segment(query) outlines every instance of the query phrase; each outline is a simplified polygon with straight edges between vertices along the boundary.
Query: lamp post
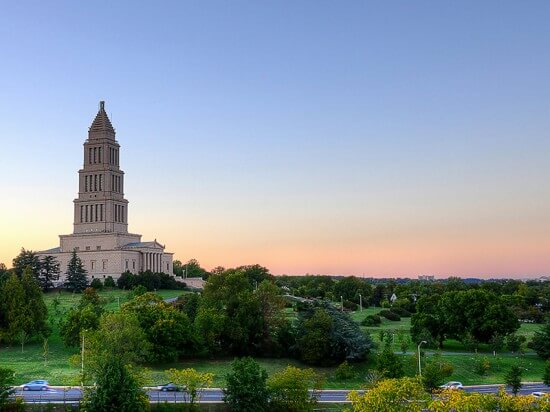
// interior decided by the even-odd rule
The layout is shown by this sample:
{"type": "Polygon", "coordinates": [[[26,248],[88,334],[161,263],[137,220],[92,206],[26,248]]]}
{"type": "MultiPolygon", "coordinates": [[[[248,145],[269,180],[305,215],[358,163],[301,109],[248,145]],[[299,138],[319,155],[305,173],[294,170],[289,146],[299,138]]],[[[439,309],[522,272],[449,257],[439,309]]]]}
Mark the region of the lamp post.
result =
{"type": "Polygon", "coordinates": [[[361,294],[359,294],[360,308],[361,313],[363,309],[362,306],[362,298],[361,294]]]}
{"type": "Polygon", "coordinates": [[[343,300],[343,296],[341,296],[341,311],[343,312],[344,311],[343,300]]]}
{"type": "Polygon", "coordinates": [[[82,332],[82,336],[81,355],[81,385],[83,388],[84,384],[83,382],[84,378],[84,361],[85,341],[85,332],[88,330],[84,329],[82,332]]]}
{"type": "Polygon", "coordinates": [[[428,342],[424,341],[421,341],[418,345],[417,347],[418,363],[419,376],[421,376],[421,365],[420,352],[420,348],[422,344],[426,344],[428,342]]]}

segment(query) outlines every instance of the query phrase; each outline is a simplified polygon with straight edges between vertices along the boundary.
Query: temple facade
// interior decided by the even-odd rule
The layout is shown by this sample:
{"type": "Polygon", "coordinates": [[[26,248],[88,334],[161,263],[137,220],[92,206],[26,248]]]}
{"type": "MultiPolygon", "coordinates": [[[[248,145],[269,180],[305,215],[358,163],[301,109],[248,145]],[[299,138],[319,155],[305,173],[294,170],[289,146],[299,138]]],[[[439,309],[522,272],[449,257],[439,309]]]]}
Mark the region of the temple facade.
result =
{"type": "Polygon", "coordinates": [[[141,235],[128,232],[128,202],[124,196],[124,173],[120,168],[120,146],[115,137],[116,133],[105,110],[105,104],[101,100],[99,110],[88,131],[88,137],[84,143],[84,151],[83,168],[78,171],[79,190],[78,196],[74,201],[74,229],[72,234],[60,235],[60,247],[38,252],[40,257],[52,254],[60,263],[61,276],[60,281],[64,280],[68,262],[74,249],[82,260],[90,281],[93,277],[103,279],[110,275],[116,280],[125,270],[134,273],[148,270],[173,274],[172,258],[173,254],[165,251],[165,246],[155,240],[142,242],[141,235]]]}

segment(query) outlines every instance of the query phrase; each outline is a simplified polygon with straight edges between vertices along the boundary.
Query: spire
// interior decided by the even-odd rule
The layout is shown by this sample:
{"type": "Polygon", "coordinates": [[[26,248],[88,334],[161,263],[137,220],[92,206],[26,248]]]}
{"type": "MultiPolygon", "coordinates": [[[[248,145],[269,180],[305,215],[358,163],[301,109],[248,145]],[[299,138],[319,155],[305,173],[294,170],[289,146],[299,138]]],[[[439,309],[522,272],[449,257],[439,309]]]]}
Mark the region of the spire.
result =
{"type": "Polygon", "coordinates": [[[99,102],[100,107],[98,112],[93,122],[89,129],[89,138],[110,138],[114,139],[115,131],[107,114],[105,110],[105,104],[104,100],[99,102]]]}

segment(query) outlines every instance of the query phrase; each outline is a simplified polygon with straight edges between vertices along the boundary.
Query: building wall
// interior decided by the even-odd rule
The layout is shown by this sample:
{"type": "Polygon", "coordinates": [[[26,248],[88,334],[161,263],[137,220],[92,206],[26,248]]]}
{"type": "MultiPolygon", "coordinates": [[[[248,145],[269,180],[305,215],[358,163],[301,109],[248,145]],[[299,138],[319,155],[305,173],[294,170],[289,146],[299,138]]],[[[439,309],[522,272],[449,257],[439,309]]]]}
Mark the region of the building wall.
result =
{"type": "Polygon", "coordinates": [[[130,243],[141,241],[141,235],[123,234],[110,233],[108,234],[90,234],[68,235],[64,235],[60,236],[60,244],[62,252],[71,252],[76,248],[78,252],[104,250],[111,250],[119,248],[130,243]]]}

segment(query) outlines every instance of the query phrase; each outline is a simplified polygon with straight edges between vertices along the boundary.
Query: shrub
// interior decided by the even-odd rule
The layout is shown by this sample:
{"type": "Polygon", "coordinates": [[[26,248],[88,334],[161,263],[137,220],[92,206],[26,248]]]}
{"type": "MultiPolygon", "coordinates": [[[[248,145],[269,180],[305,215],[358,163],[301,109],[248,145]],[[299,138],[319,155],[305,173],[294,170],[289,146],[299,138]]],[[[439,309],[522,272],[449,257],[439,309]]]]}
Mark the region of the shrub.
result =
{"type": "Polygon", "coordinates": [[[474,364],[474,372],[480,376],[484,376],[490,368],[490,363],[488,358],[486,357],[476,357],[474,364]]]}
{"type": "Polygon", "coordinates": [[[364,326],[378,326],[381,324],[381,320],[380,316],[375,314],[376,315],[369,315],[360,323],[364,326]]]}
{"type": "Polygon", "coordinates": [[[104,287],[107,288],[115,288],[116,286],[116,285],[112,276],[107,276],[107,277],[104,282],[104,287]]]}
{"type": "Polygon", "coordinates": [[[103,284],[99,278],[94,278],[89,286],[96,290],[102,290],[104,285],[103,284]]]}
{"type": "Polygon", "coordinates": [[[411,313],[407,310],[403,308],[399,307],[394,307],[389,310],[401,317],[411,317],[411,313]]]}
{"type": "Polygon", "coordinates": [[[335,378],[341,381],[344,380],[349,380],[354,378],[357,376],[357,372],[356,372],[354,367],[347,362],[349,361],[346,360],[338,366],[335,372],[335,378]]]}
{"type": "Polygon", "coordinates": [[[391,321],[400,321],[401,319],[401,317],[397,314],[389,310],[383,310],[379,312],[378,315],[383,317],[391,321]]]}
{"type": "Polygon", "coordinates": [[[348,300],[344,300],[343,304],[344,308],[352,311],[356,311],[358,308],[358,304],[357,304],[353,302],[348,300]]]}

